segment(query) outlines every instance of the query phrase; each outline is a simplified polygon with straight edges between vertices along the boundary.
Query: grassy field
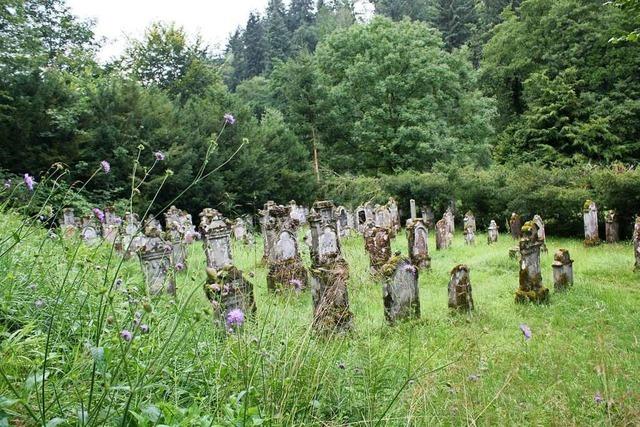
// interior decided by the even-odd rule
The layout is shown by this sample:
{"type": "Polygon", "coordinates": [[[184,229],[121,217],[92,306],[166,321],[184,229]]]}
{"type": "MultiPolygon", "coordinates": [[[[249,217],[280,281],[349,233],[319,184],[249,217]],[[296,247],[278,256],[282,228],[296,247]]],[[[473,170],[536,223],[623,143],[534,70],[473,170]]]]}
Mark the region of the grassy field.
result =
{"type": "MultiPolygon", "coordinates": [[[[310,293],[273,295],[266,291],[266,269],[259,263],[262,253],[260,240],[254,248],[234,242],[234,260],[255,285],[258,314],[238,335],[226,336],[213,328],[202,286],[204,279],[204,255],[199,242],[190,247],[189,269],[179,275],[177,300],[166,297],[151,299],[145,295],[137,259],[123,262],[106,245],[91,249],[75,240],[48,239],[44,230],[24,230],[16,236],[19,219],[3,214],[0,224],[0,351],[0,425],[34,425],[193,425],[197,426],[304,425],[332,426],[517,425],[635,425],[640,424],[640,276],[633,273],[633,254],[630,242],[584,249],[580,240],[548,238],[549,254],[542,256],[543,281],[552,290],[551,262],[556,248],[568,248],[574,261],[575,286],[566,294],[552,294],[549,306],[515,305],[514,292],[518,285],[518,263],[507,255],[514,242],[504,234],[497,245],[486,246],[486,235],[478,235],[476,247],[464,247],[462,235],[456,235],[452,249],[436,252],[434,238],[429,236],[433,270],[420,273],[421,319],[394,327],[385,325],[381,286],[368,274],[368,259],[359,236],[343,240],[343,250],[351,271],[349,292],[356,325],[353,334],[329,339],[318,338],[310,329],[312,310],[310,293]],[[471,316],[450,313],[446,303],[450,269],[461,262],[469,265],[476,309],[471,316]],[[145,335],[135,326],[136,314],[150,329],[145,335]],[[131,343],[119,338],[123,328],[135,333],[131,343]],[[526,341],[518,325],[529,325],[533,337],[526,341]],[[116,290],[115,279],[122,279],[122,285],[116,290]]],[[[408,253],[403,232],[393,243],[393,249],[408,253]]],[[[302,258],[309,264],[306,246],[302,258]]]]}

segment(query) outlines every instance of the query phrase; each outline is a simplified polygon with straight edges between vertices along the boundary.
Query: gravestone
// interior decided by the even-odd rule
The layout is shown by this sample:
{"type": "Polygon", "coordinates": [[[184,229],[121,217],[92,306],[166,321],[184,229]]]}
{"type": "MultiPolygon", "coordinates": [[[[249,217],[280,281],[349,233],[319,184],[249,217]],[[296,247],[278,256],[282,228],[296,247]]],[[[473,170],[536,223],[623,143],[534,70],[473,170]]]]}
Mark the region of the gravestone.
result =
{"type": "Polygon", "coordinates": [[[431,264],[431,260],[428,249],[428,230],[427,228],[421,219],[407,220],[406,230],[408,243],[408,251],[411,262],[419,269],[430,268],[431,264]]]}
{"type": "Polygon", "coordinates": [[[401,227],[401,223],[400,219],[398,206],[396,200],[391,197],[387,203],[387,207],[390,214],[391,228],[393,232],[393,236],[397,234],[401,227]]]}
{"type": "Polygon", "coordinates": [[[271,217],[269,212],[272,207],[276,206],[275,202],[269,201],[264,205],[264,209],[259,211],[261,231],[263,239],[263,254],[262,261],[266,263],[269,257],[270,251],[271,251],[276,238],[275,227],[274,219],[271,217]]]}
{"type": "Polygon", "coordinates": [[[614,210],[608,210],[605,215],[605,235],[607,243],[615,243],[619,242],[619,225],[617,212],[614,210]]]}
{"type": "Polygon", "coordinates": [[[187,262],[186,235],[189,230],[185,226],[183,219],[185,213],[174,206],[171,206],[165,213],[165,224],[167,232],[166,236],[172,247],[172,254],[171,263],[175,270],[180,271],[185,270],[187,266],[187,262]]]}
{"type": "Polygon", "coordinates": [[[290,214],[291,219],[296,220],[300,226],[301,225],[305,224],[307,221],[305,208],[303,206],[299,206],[295,200],[292,200],[289,202],[290,214]]]}
{"type": "Polygon", "coordinates": [[[573,286],[573,261],[570,257],[569,251],[565,249],[559,249],[554,256],[554,261],[552,265],[554,282],[554,288],[556,292],[564,291],[573,286]]]}
{"type": "Polygon", "coordinates": [[[598,228],[598,215],[596,203],[588,199],[583,206],[583,211],[584,225],[585,237],[584,244],[586,247],[597,246],[600,242],[598,228]]]}
{"type": "Polygon", "coordinates": [[[233,225],[233,238],[237,241],[242,242],[246,244],[247,228],[245,223],[242,218],[237,218],[233,225]]]}
{"type": "Polygon", "coordinates": [[[398,322],[409,319],[420,317],[420,310],[419,289],[418,280],[419,274],[418,270],[409,259],[404,258],[397,254],[383,267],[384,273],[383,298],[385,318],[390,325],[394,325],[398,322]]]}
{"type": "Polygon", "coordinates": [[[469,267],[461,264],[456,266],[451,272],[451,278],[448,287],[448,308],[463,311],[470,311],[474,309],[474,304],[472,296],[472,289],[470,281],[469,267]]]}
{"type": "Polygon", "coordinates": [[[445,219],[443,218],[436,223],[435,231],[436,233],[436,250],[440,250],[449,248],[451,244],[451,235],[449,231],[449,228],[445,219]]]}
{"type": "Polygon", "coordinates": [[[122,223],[122,219],[116,214],[116,209],[112,206],[106,207],[104,212],[105,218],[104,222],[102,225],[102,234],[104,239],[111,244],[113,244],[118,240],[119,230],[122,223]]]}
{"type": "Polygon", "coordinates": [[[472,227],[470,226],[464,230],[464,236],[465,244],[471,246],[475,245],[475,232],[474,232],[472,227]]]}
{"type": "Polygon", "coordinates": [[[366,227],[367,220],[366,217],[366,212],[364,208],[364,206],[359,206],[356,210],[355,215],[356,227],[356,231],[357,229],[358,233],[363,234],[366,227]]]}
{"type": "Polygon", "coordinates": [[[139,220],[138,215],[126,212],[121,232],[122,247],[124,259],[128,259],[132,254],[136,253],[143,243],[145,238],[140,234],[141,228],[141,224],[139,220]]]}
{"type": "Polygon", "coordinates": [[[367,227],[364,234],[365,249],[369,255],[370,261],[370,270],[371,274],[378,274],[383,266],[388,262],[391,256],[391,252],[390,233],[388,228],[376,226],[374,223],[370,222],[367,227]]]}
{"type": "Polygon", "coordinates": [[[299,224],[297,220],[291,218],[290,213],[290,208],[283,206],[271,206],[269,209],[269,214],[273,220],[275,231],[275,240],[267,262],[269,269],[267,277],[267,286],[270,291],[278,291],[290,289],[300,291],[306,289],[308,285],[308,276],[299,253],[296,234],[296,230],[299,224]]]}
{"type": "Polygon", "coordinates": [[[414,199],[410,199],[410,219],[414,219],[418,217],[417,216],[416,202],[414,199]]]}
{"type": "Polygon", "coordinates": [[[429,229],[433,229],[435,226],[435,216],[432,209],[428,206],[425,206],[421,208],[421,214],[424,225],[429,229]]]}
{"type": "Polygon", "coordinates": [[[100,239],[99,226],[94,217],[90,215],[85,215],[82,219],[82,226],[81,235],[84,242],[88,245],[92,245],[98,243],[100,239]]]}
{"type": "Polygon", "coordinates": [[[472,211],[469,211],[465,214],[464,219],[464,230],[472,229],[470,230],[472,231],[474,235],[477,231],[476,224],[476,220],[474,215],[472,211]]]}
{"type": "Polygon", "coordinates": [[[233,326],[227,322],[230,313],[235,310],[240,310],[243,314],[245,319],[249,316],[254,315],[256,311],[256,306],[254,296],[252,283],[246,280],[241,271],[231,264],[229,264],[218,270],[211,268],[206,268],[207,280],[204,286],[205,293],[212,306],[214,317],[214,323],[219,327],[230,332],[234,332],[233,326]]]}
{"type": "Polygon", "coordinates": [[[509,227],[511,235],[514,240],[519,240],[522,236],[522,231],[521,233],[522,225],[522,221],[520,216],[513,211],[509,220],[509,227]]]}
{"type": "Polygon", "coordinates": [[[495,220],[491,220],[490,224],[488,228],[487,239],[487,243],[490,245],[498,242],[499,234],[499,228],[495,220]]]}
{"type": "Polygon", "coordinates": [[[446,223],[448,232],[453,238],[453,236],[455,232],[455,222],[454,218],[453,209],[450,207],[448,207],[443,217],[446,223]]]}
{"type": "Polygon", "coordinates": [[[340,237],[346,237],[349,232],[349,216],[347,211],[344,206],[339,206],[336,210],[338,228],[340,237]]]}
{"type": "Polygon", "coordinates": [[[545,230],[544,223],[541,217],[541,216],[536,214],[533,218],[533,221],[536,226],[538,230],[537,233],[538,233],[537,237],[538,241],[542,243],[541,247],[541,251],[542,251],[547,254],[548,250],[546,244],[546,235],[545,230]]]}
{"type": "Polygon", "coordinates": [[[175,295],[176,291],[175,283],[171,274],[170,275],[172,249],[170,244],[164,240],[162,231],[156,222],[150,221],[146,224],[144,233],[145,237],[144,244],[137,248],[139,258],[144,275],[147,288],[151,295],[157,295],[166,292],[171,295],[175,295]]]}
{"type": "Polygon", "coordinates": [[[634,252],[635,258],[635,262],[634,271],[640,271],[640,216],[637,216],[635,222],[634,226],[633,239],[634,252]]]}
{"type": "Polygon", "coordinates": [[[342,256],[333,203],[329,201],[318,201],[313,205],[314,213],[309,216],[309,221],[311,229],[311,246],[310,250],[311,260],[311,279],[312,297],[314,310],[313,325],[316,330],[323,333],[346,332],[353,328],[353,315],[350,311],[347,286],[349,275],[348,265],[342,256]]]}
{"type": "Polygon", "coordinates": [[[221,214],[217,210],[210,208],[205,208],[200,214],[200,223],[199,227],[203,240],[203,244],[206,256],[207,267],[219,270],[227,265],[232,264],[232,260],[230,236],[231,232],[229,226],[221,214]]]}
{"type": "Polygon", "coordinates": [[[540,263],[540,251],[542,244],[538,239],[538,231],[537,227],[533,221],[528,221],[522,228],[522,237],[519,242],[520,258],[519,288],[516,292],[516,297],[515,299],[517,303],[533,302],[537,303],[548,302],[549,290],[542,285],[542,279],[540,263]]]}
{"type": "Polygon", "coordinates": [[[63,208],[63,217],[61,223],[61,227],[63,231],[63,236],[66,238],[72,237],[76,233],[77,229],[76,219],[74,213],[74,208],[63,208]]]}

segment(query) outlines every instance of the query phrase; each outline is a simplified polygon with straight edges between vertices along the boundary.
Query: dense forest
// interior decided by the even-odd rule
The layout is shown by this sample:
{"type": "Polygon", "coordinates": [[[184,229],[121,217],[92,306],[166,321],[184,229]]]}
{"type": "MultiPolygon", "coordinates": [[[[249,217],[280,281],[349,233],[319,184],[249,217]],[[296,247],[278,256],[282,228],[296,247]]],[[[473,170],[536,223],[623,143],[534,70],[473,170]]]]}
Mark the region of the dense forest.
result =
{"type": "Polygon", "coordinates": [[[420,194],[421,202],[445,205],[451,196],[484,213],[498,213],[519,208],[533,187],[513,184],[527,171],[535,171],[525,183],[545,191],[531,200],[558,200],[557,209],[546,216],[561,218],[568,200],[579,210],[579,200],[593,190],[609,194],[610,205],[622,203],[629,217],[640,203],[635,166],[640,159],[640,3],[636,0],[603,1],[597,0],[373,0],[376,16],[364,23],[351,1],[270,0],[266,10],[252,12],[246,24],[231,34],[224,52],[215,54],[198,35],[170,23],[153,24],[142,39],[133,41],[122,56],[104,64],[95,59],[99,44],[90,23],[75,18],[63,0],[4,0],[0,12],[0,165],[3,178],[17,182],[26,172],[37,179],[53,164],[60,162],[71,171],[66,185],[90,179],[103,160],[110,162],[110,172],[91,178],[86,199],[77,201],[81,208],[130,198],[133,180],[148,176],[135,199],[136,206],[149,203],[162,182],[154,207],[159,208],[189,187],[198,176],[208,175],[187,190],[177,204],[195,214],[204,207],[217,207],[230,215],[253,211],[267,200],[310,202],[319,197],[334,197],[344,204],[394,195],[420,194]],[[502,188],[512,189],[493,202],[484,199],[502,188]]]}

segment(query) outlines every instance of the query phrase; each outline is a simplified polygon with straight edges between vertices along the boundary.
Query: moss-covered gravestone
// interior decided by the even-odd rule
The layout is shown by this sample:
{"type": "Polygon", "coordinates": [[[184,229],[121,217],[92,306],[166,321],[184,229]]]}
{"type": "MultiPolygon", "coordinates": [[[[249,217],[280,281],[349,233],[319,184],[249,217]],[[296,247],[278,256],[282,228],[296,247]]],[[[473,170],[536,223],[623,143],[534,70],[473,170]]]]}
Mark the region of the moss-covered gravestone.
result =
{"type": "Polygon", "coordinates": [[[186,270],[187,265],[187,253],[185,239],[186,233],[189,231],[185,227],[182,219],[185,213],[172,205],[165,215],[166,236],[172,246],[172,254],[171,265],[178,271],[186,270]]]}
{"type": "Polygon", "coordinates": [[[365,230],[364,235],[365,248],[370,257],[370,270],[371,274],[377,274],[380,270],[388,261],[391,257],[391,252],[390,233],[389,228],[377,226],[370,222],[365,230]]]}
{"type": "Polygon", "coordinates": [[[465,215],[463,221],[464,225],[464,229],[465,231],[469,229],[475,234],[477,232],[476,223],[476,219],[472,211],[468,211],[465,215]]]}
{"type": "Polygon", "coordinates": [[[449,248],[451,244],[451,234],[449,231],[448,224],[444,218],[437,222],[435,227],[436,237],[436,250],[440,250],[449,248]]]}
{"type": "Polygon", "coordinates": [[[219,327],[229,331],[233,331],[237,324],[243,322],[245,318],[255,313],[256,309],[252,283],[246,280],[241,271],[232,265],[227,265],[219,270],[207,268],[207,280],[204,286],[205,293],[212,306],[214,317],[214,321],[219,327]],[[238,317],[242,319],[238,323],[238,317]]]}
{"type": "Polygon", "coordinates": [[[329,201],[320,201],[315,203],[313,207],[314,213],[309,216],[311,239],[310,253],[311,257],[311,285],[314,315],[313,326],[319,332],[328,334],[346,332],[353,328],[353,315],[350,310],[347,286],[349,275],[348,265],[342,256],[333,203],[329,201]]]}
{"type": "Polygon", "coordinates": [[[534,214],[533,222],[536,226],[538,231],[537,230],[537,235],[538,241],[542,243],[541,246],[541,251],[545,253],[549,252],[546,246],[546,235],[544,223],[541,217],[541,216],[536,214],[535,216],[534,214]]]}
{"type": "Polygon", "coordinates": [[[539,240],[537,227],[533,221],[528,221],[522,228],[522,237],[519,242],[520,258],[519,288],[516,292],[516,302],[519,303],[533,302],[538,303],[547,302],[549,297],[549,290],[543,286],[540,263],[540,252],[542,244],[539,240]]]}
{"type": "Polygon", "coordinates": [[[383,268],[384,281],[383,290],[383,297],[385,318],[389,324],[393,325],[400,321],[420,317],[420,308],[418,278],[419,274],[418,270],[409,259],[402,257],[398,254],[389,261],[383,268]]]}
{"type": "Polygon", "coordinates": [[[619,225],[617,212],[614,210],[608,210],[605,214],[605,235],[607,243],[617,243],[619,240],[619,225]]]}
{"type": "Polygon", "coordinates": [[[600,243],[598,228],[598,213],[596,203],[588,199],[583,206],[584,230],[585,236],[584,245],[588,247],[595,246],[600,243]]]}
{"type": "Polygon", "coordinates": [[[509,220],[509,227],[511,235],[514,240],[518,240],[521,238],[522,234],[521,230],[522,228],[522,221],[520,216],[514,212],[513,212],[509,220]]]}
{"type": "Polygon", "coordinates": [[[498,242],[499,235],[499,231],[498,226],[495,220],[491,220],[487,233],[487,243],[490,245],[498,242]]]}
{"type": "Polygon", "coordinates": [[[552,265],[554,282],[554,288],[556,292],[561,292],[566,290],[573,286],[573,261],[570,257],[569,251],[565,249],[559,249],[554,256],[554,261],[552,265]]]}
{"type": "Polygon", "coordinates": [[[430,268],[431,260],[428,249],[428,230],[421,218],[420,219],[407,220],[406,230],[408,245],[408,250],[410,261],[419,269],[430,268]]]}
{"type": "Polygon", "coordinates": [[[401,223],[400,219],[398,206],[396,200],[393,198],[389,198],[387,204],[388,209],[390,213],[391,219],[391,228],[394,236],[397,234],[401,227],[401,223]]]}
{"type": "Polygon", "coordinates": [[[448,287],[448,304],[449,308],[462,311],[470,311],[474,309],[474,304],[472,294],[472,289],[470,281],[469,267],[461,264],[456,266],[451,272],[451,278],[448,287]]]}
{"type": "Polygon", "coordinates": [[[219,270],[232,263],[232,257],[230,237],[231,231],[228,224],[217,210],[209,208],[205,208],[200,214],[200,223],[199,227],[203,240],[203,245],[206,257],[207,267],[219,270]]]}
{"type": "Polygon", "coordinates": [[[443,217],[447,226],[447,231],[451,236],[452,238],[455,233],[455,219],[452,207],[448,207],[443,217]]]}
{"type": "Polygon", "coordinates": [[[145,279],[146,286],[151,295],[158,295],[166,292],[171,295],[175,295],[176,291],[176,287],[171,272],[171,258],[172,248],[169,242],[165,241],[161,228],[156,222],[150,221],[145,228],[145,236],[143,244],[137,248],[137,251],[145,279]]]}
{"type": "Polygon", "coordinates": [[[267,277],[267,286],[270,291],[278,291],[290,289],[295,290],[302,290],[308,287],[308,276],[299,253],[296,232],[299,222],[290,216],[290,206],[272,206],[269,210],[269,214],[273,219],[273,226],[275,230],[274,242],[267,261],[269,269],[267,277]]]}

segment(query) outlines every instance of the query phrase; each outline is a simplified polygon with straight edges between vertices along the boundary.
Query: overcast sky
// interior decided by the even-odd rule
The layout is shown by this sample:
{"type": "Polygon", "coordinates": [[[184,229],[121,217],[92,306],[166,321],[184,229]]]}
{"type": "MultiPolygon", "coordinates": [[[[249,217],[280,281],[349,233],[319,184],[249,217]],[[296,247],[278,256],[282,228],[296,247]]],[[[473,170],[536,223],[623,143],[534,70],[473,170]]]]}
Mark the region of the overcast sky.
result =
{"type": "Polygon", "coordinates": [[[189,34],[200,33],[206,43],[214,49],[223,47],[229,35],[237,26],[245,24],[250,12],[254,10],[261,12],[265,10],[268,0],[234,0],[229,2],[220,0],[66,0],[74,14],[81,18],[91,18],[96,20],[95,32],[98,37],[105,37],[104,47],[99,56],[104,60],[120,53],[127,44],[127,37],[141,38],[149,24],[156,21],[171,22],[184,26],[189,34]]]}
{"type": "MultiPolygon", "coordinates": [[[[239,26],[244,26],[251,11],[257,11],[261,13],[265,11],[268,0],[233,0],[228,2],[221,0],[66,0],[74,14],[81,18],[90,18],[96,21],[95,32],[98,37],[105,38],[102,50],[99,54],[99,59],[106,60],[121,53],[126,46],[128,38],[141,38],[149,24],[156,21],[173,22],[184,27],[188,34],[193,35],[199,33],[207,44],[215,51],[223,48],[230,34],[239,26]]],[[[371,14],[371,6],[364,0],[359,0],[358,10],[363,16],[371,14]]]]}

